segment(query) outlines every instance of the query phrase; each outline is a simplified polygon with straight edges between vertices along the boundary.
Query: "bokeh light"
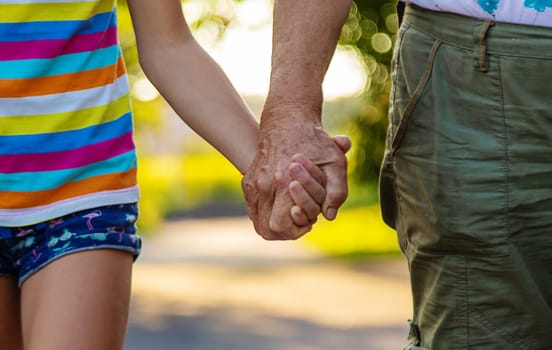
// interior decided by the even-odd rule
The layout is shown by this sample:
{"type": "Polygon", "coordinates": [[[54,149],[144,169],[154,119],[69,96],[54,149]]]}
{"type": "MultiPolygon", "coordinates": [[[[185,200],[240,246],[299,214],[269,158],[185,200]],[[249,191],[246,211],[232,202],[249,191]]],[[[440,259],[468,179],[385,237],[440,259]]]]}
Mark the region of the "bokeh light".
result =
{"type": "Polygon", "coordinates": [[[371,37],[371,42],[372,46],[376,52],[381,53],[385,53],[389,51],[392,47],[392,42],[389,36],[385,33],[380,32],[375,34],[371,37]]]}

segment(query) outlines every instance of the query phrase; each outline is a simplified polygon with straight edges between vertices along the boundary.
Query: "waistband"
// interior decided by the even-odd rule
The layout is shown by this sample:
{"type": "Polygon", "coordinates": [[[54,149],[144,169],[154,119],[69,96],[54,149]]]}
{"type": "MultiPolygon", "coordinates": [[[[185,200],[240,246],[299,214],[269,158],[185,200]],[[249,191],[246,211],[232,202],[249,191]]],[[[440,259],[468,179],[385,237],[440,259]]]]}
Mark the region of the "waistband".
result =
{"type": "Polygon", "coordinates": [[[492,54],[539,58],[552,58],[552,28],[495,22],[444,12],[438,12],[425,9],[407,3],[403,25],[411,26],[442,42],[461,47],[472,49],[485,40],[486,52],[492,54]]]}

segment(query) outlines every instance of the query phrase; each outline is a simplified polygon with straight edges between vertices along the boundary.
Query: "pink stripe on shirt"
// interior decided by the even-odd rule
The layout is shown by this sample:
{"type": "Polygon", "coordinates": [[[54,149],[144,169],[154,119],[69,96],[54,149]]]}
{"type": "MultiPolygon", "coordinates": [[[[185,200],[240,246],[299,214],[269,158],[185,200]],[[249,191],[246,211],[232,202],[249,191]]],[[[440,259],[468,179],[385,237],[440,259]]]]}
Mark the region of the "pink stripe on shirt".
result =
{"type": "Polygon", "coordinates": [[[117,44],[117,30],[115,26],[104,32],[89,34],[82,34],[76,35],[67,40],[49,40],[31,41],[9,42],[0,42],[0,60],[6,60],[39,59],[55,58],[61,55],[92,51],[98,49],[105,48],[117,44]]]}
{"type": "Polygon", "coordinates": [[[29,154],[7,155],[0,155],[0,173],[6,174],[24,172],[53,171],[80,167],[105,160],[130,151],[134,151],[134,144],[131,131],[116,138],[72,150],[54,152],[29,154]]]}

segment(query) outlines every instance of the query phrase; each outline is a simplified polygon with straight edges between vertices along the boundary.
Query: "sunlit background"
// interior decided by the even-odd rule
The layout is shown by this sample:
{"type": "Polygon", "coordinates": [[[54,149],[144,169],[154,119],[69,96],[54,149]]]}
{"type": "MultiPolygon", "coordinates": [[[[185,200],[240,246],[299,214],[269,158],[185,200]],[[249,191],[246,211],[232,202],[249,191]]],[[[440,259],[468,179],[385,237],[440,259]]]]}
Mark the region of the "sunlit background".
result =
{"type": "MultiPolygon", "coordinates": [[[[381,350],[399,348],[406,335],[404,331],[409,312],[408,288],[405,268],[399,253],[394,233],[381,222],[377,202],[377,177],[383,149],[390,82],[389,65],[398,24],[393,0],[354,2],[323,85],[325,98],[323,123],[330,134],[348,134],[354,141],[350,155],[350,196],[335,222],[320,221],[306,238],[290,243],[267,243],[257,237],[246,217],[240,185],[241,176],[233,166],[182,123],[147,79],[139,67],[133,32],[125,1],[119,1],[120,35],[131,84],[139,159],[139,179],[142,194],[140,228],[144,241],[144,253],[136,265],[132,315],[127,350],[152,349],[147,340],[156,342],[156,349],[236,349],[245,350],[374,349],[381,350]],[[209,341],[193,334],[201,331],[200,326],[206,324],[209,341]],[[215,341],[215,334],[224,336],[221,344],[215,341]],[[178,341],[195,338],[188,346],[178,341]]],[[[257,116],[261,113],[269,82],[272,26],[272,3],[268,0],[187,0],[182,2],[182,8],[197,40],[218,63],[257,116]]]]}

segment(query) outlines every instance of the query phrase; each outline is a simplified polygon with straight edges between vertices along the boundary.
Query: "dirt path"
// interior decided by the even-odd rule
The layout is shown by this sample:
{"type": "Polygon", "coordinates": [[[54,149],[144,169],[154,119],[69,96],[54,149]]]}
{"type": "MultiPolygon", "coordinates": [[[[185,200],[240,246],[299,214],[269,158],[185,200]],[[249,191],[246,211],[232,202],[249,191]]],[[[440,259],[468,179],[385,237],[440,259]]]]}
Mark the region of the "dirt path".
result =
{"type": "Polygon", "coordinates": [[[162,229],[163,233],[145,241],[143,253],[135,268],[132,311],[126,350],[172,349],[216,350],[221,349],[252,350],[399,350],[406,336],[410,307],[409,289],[405,264],[401,259],[374,262],[354,267],[323,258],[299,242],[266,242],[256,236],[246,218],[186,220],[167,223],[162,229]]]}

